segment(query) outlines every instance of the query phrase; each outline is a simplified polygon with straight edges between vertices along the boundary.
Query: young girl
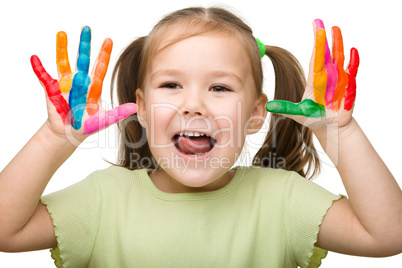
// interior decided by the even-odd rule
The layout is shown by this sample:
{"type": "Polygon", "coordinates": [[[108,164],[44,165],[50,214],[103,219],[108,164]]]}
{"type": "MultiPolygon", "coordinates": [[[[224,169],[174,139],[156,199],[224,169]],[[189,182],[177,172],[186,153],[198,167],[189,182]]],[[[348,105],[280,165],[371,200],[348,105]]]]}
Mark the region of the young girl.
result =
{"type": "Polygon", "coordinates": [[[0,251],[13,252],[51,248],[56,267],[318,267],[327,250],[362,256],[388,256],[402,252],[402,195],[398,185],[361,130],[352,116],[358,55],[353,48],[347,72],[343,71],[343,46],[339,28],[333,28],[333,61],[326,40],[324,27],[320,19],[314,22],[315,43],[307,84],[297,61],[289,52],[277,47],[265,46],[255,39],[250,28],[234,15],[222,9],[189,8],[177,11],[163,18],[147,36],[135,40],[121,55],[114,72],[120,106],[107,112],[99,108],[101,88],[110,57],[112,43],[109,38],[104,42],[92,75],[88,75],[91,32],[88,27],[83,27],[76,72],[72,73],[68,60],[66,35],[61,31],[57,37],[57,57],[59,80],[54,80],[49,76],[36,56],[31,57],[32,68],[47,91],[48,120],[0,175],[0,251]],[[41,196],[52,175],[86,137],[124,118],[120,126],[122,137],[119,164],[104,170],[95,172],[84,180],[68,188],[46,196],[41,196]],[[336,165],[350,199],[332,194],[302,177],[316,174],[320,165],[312,143],[313,132],[336,165]],[[271,117],[269,132],[251,167],[232,167],[242,150],[246,135],[256,133],[264,123],[266,109],[276,114],[271,117]],[[272,60],[276,76],[275,101],[268,102],[266,95],[262,93],[262,75],[261,58],[265,54],[272,60]]]}

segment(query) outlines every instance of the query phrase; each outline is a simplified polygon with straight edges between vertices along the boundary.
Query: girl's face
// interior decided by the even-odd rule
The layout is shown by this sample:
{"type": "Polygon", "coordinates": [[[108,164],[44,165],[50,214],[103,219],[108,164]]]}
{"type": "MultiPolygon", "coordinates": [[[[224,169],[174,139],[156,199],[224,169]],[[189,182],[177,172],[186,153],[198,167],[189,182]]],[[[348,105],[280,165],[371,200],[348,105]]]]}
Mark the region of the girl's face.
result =
{"type": "MultiPolygon", "coordinates": [[[[152,60],[146,75],[143,89],[137,89],[138,113],[142,126],[146,128],[148,141],[151,151],[161,170],[150,175],[156,186],[163,191],[172,192],[210,191],[221,188],[231,180],[234,171],[229,171],[235,162],[243,147],[246,135],[254,133],[260,129],[266,114],[264,106],[267,100],[265,95],[257,96],[249,59],[242,45],[236,37],[215,34],[190,37],[160,50],[152,60]]],[[[160,48],[167,44],[167,39],[160,48]]]]}

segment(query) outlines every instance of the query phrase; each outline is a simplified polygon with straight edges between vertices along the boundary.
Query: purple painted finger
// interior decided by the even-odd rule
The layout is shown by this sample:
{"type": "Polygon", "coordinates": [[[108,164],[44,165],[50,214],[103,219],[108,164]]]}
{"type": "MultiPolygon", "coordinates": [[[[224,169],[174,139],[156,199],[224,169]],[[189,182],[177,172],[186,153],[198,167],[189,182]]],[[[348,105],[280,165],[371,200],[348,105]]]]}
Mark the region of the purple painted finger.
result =
{"type": "Polygon", "coordinates": [[[133,114],[137,111],[137,105],[133,103],[125,103],[109,111],[99,110],[95,115],[91,116],[85,121],[84,126],[84,135],[91,134],[95,132],[105,128],[133,114]]]}

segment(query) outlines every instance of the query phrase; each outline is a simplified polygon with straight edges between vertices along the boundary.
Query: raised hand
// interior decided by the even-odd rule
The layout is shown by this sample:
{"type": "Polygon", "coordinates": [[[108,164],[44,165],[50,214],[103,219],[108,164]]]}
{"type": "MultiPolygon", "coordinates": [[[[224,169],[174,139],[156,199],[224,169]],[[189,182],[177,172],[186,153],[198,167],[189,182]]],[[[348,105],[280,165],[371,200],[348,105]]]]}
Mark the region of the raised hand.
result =
{"type": "Polygon", "coordinates": [[[137,108],[136,104],[132,103],[127,103],[119,106],[109,111],[104,111],[100,106],[100,98],[103,82],[108,66],[113,44],[111,39],[106,39],[103,44],[95,65],[94,70],[91,76],[88,75],[90,60],[91,29],[87,26],[82,29],[77,62],[77,71],[72,73],[68,57],[67,46],[67,35],[63,32],[57,33],[56,46],[56,56],[59,79],[55,80],[47,73],[38,57],[34,55],[31,59],[32,68],[46,90],[48,103],[49,122],[54,130],[60,134],[65,131],[64,126],[72,126],[77,135],[89,135],[121,120],[136,112],[137,108]],[[54,115],[55,109],[59,116],[54,115]]]}
{"type": "MultiPolygon", "coordinates": [[[[350,61],[347,72],[343,69],[344,59],[342,35],[340,30],[337,26],[332,28],[333,44],[333,54],[331,59],[331,54],[327,40],[323,22],[317,18],[314,22],[315,43],[313,54],[310,63],[309,75],[306,88],[301,102],[297,104],[291,102],[279,100],[274,100],[267,103],[266,108],[270,112],[283,114],[301,123],[306,122],[299,116],[317,118],[325,117],[328,112],[334,113],[338,112],[345,117],[351,117],[354,102],[356,94],[356,78],[359,61],[358,51],[354,48],[351,49],[350,61]]],[[[347,119],[342,121],[349,121],[347,119]]]]}

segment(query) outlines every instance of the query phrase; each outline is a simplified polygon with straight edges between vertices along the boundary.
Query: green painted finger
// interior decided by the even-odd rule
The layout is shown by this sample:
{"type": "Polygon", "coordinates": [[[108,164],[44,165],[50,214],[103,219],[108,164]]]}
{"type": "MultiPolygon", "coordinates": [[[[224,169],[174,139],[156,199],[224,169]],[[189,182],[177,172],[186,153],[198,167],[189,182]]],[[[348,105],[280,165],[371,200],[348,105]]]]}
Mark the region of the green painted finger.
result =
{"type": "Polygon", "coordinates": [[[275,100],[271,101],[266,104],[266,110],[273,113],[293,115],[299,115],[303,116],[316,118],[325,116],[325,107],[322,105],[317,103],[310,99],[306,99],[301,102],[297,104],[287,101],[279,100],[275,100]]]}

